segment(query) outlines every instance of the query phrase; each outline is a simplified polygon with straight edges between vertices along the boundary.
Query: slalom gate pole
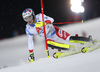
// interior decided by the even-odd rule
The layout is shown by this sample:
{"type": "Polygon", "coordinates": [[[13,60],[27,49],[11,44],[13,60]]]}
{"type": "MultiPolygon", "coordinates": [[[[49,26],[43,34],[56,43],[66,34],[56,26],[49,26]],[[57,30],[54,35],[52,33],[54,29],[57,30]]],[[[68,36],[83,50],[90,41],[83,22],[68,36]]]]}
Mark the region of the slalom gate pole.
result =
{"type": "Polygon", "coordinates": [[[47,43],[46,34],[45,26],[44,21],[44,17],[43,13],[44,15],[43,4],[43,0],[41,0],[41,6],[42,18],[43,24],[44,34],[45,40],[46,50],[47,58],[49,58],[49,52],[47,43]]]}
{"type": "Polygon", "coordinates": [[[83,19],[82,21],[78,21],[72,22],[63,22],[51,23],[54,24],[65,24],[76,23],[83,23],[83,19]]]}

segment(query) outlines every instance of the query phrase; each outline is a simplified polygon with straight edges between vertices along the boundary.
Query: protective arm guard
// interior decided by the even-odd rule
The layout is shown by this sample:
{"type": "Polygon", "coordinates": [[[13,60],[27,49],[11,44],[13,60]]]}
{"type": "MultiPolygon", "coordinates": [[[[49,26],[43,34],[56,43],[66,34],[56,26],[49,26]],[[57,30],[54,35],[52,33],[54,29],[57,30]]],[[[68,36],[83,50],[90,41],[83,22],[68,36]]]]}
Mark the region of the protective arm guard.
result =
{"type": "Polygon", "coordinates": [[[59,49],[64,50],[68,50],[70,47],[70,45],[61,43],[56,42],[52,41],[47,41],[47,43],[49,47],[59,49]]]}
{"type": "Polygon", "coordinates": [[[79,37],[75,36],[71,36],[69,40],[71,43],[86,43],[91,41],[92,40],[88,37],[89,38],[83,37],[77,36],[79,37]]]}

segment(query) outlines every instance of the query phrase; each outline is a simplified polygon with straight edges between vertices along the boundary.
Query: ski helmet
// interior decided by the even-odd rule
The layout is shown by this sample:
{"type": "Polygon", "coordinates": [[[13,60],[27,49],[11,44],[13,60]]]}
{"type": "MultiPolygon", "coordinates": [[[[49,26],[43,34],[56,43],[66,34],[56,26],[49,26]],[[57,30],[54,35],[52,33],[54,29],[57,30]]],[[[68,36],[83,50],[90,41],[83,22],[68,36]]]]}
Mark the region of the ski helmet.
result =
{"type": "Polygon", "coordinates": [[[27,22],[35,18],[35,14],[33,10],[30,8],[25,9],[22,13],[22,16],[25,21],[27,22]]]}

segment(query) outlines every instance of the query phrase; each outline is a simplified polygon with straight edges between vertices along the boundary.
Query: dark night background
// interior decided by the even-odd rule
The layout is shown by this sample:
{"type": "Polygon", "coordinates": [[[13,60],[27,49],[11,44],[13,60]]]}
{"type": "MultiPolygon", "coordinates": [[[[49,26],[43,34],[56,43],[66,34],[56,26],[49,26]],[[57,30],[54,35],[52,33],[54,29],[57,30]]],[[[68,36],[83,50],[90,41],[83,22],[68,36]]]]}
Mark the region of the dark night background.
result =
{"type": "MultiPolygon", "coordinates": [[[[35,14],[37,14],[41,12],[41,9],[40,0],[0,0],[0,39],[9,38],[9,37],[13,37],[13,32],[16,31],[21,35],[21,34],[25,34],[25,30],[26,22],[24,22],[24,20],[22,18],[22,13],[24,9],[28,8],[32,8],[35,12],[35,14]]],[[[82,14],[78,14],[72,13],[72,11],[70,9],[70,0],[44,0],[44,13],[49,16],[53,17],[55,20],[55,22],[60,22],[75,21],[74,18],[74,17],[80,15],[78,16],[82,15],[82,14]]],[[[95,18],[100,16],[100,4],[99,0],[84,0],[83,6],[85,7],[85,12],[83,14],[83,18],[85,20],[87,20],[95,18]]],[[[79,20],[82,20],[82,18],[78,19],[77,18],[77,22],[79,20]]]]}

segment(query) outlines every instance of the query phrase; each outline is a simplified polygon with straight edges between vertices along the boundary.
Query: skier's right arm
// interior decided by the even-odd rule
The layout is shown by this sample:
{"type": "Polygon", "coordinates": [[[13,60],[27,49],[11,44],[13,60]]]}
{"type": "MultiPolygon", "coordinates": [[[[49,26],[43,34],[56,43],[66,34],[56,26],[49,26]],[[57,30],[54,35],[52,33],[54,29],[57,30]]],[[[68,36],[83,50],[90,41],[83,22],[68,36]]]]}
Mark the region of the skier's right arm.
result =
{"type": "Polygon", "coordinates": [[[29,59],[28,57],[29,62],[33,62],[35,60],[34,55],[34,51],[33,53],[34,48],[33,37],[33,35],[28,35],[27,33],[28,37],[28,44],[29,54],[30,52],[29,59]]]}
{"type": "Polygon", "coordinates": [[[28,45],[29,53],[33,52],[34,47],[33,34],[30,33],[27,29],[26,27],[26,33],[28,37],[28,45]]]}
{"type": "Polygon", "coordinates": [[[28,38],[28,45],[29,53],[33,52],[34,45],[33,36],[34,35],[31,36],[27,34],[28,38]]]}

